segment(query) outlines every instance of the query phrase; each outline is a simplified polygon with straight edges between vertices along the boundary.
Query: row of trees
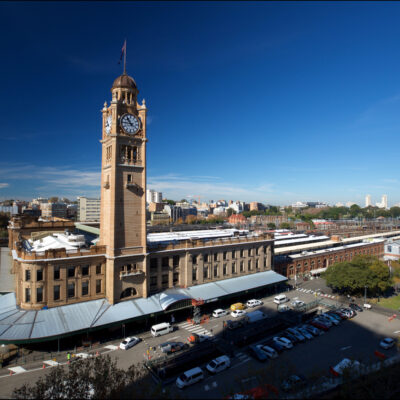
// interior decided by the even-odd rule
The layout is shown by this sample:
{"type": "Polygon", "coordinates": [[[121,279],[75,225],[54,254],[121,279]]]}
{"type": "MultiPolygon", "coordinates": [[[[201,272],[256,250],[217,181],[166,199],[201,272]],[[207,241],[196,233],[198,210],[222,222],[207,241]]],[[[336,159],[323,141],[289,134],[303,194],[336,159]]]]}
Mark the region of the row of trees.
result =
{"type": "Polygon", "coordinates": [[[326,280],[327,285],[340,292],[351,295],[362,295],[366,287],[368,288],[368,293],[374,295],[381,295],[393,286],[393,279],[388,266],[384,262],[373,256],[356,256],[351,261],[339,262],[329,267],[323,276],[326,280]]]}

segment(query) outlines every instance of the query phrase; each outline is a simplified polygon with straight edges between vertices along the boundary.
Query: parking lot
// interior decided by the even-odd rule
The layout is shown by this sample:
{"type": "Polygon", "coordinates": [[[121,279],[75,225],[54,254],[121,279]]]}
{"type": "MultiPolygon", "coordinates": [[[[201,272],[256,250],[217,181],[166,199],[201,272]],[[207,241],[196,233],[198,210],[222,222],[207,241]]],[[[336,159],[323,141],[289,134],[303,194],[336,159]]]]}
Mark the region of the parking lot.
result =
{"type": "MultiPolygon", "coordinates": [[[[397,337],[400,332],[400,320],[396,318],[391,320],[380,314],[375,313],[372,309],[360,313],[351,320],[345,320],[337,326],[333,326],[325,334],[295,345],[292,349],[283,351],[278,358],[261,363],[249,355],[248,346],[240,347],[227,343],[226,349],[231,361],[230,368],[215,375],[206,372],[204,380],[182,390],[174,384],[175,376],[165,387],[172,397],[179,396],[198,398],[221,398],[231,393],[247,390],[262,383],[269,383],[279,388],[282,381],[292,374],[303,374],[310,384],[322,376],[330,376],[329,368],[345,358],[356,359],[366,364],[378,361],[374,353],[377,349],[389,357],[397,352],[397,347],[387,350],[379,349],[379,342],[384,336],[397,337]]],[[[128,350],[116,349],[109,354],[117,358],[119,367],[127,368],[133,363],[143,362],[145,359],[156,360],[165,356],[158,346],[167,341],[187,342],[187,338],[193,333],[208,336],[213,344],[223,336],[224,321],[233,320],[232,316],[228,315],[218,318],[211,317],[208,322],[199,326],[194,326],[185,321],[179,321],[174,324],[175,330],[169,334],[154,338],[148,331],[138,335],[143,341],[128,350]]],[[[309,303],[321,298],[327,304],[335,304],[337,299],[316,294],[315,280],[312,291],[294,290],[285,293],[290,299],[289,305],[293,300],[300,300],[309,303]]],[[[29,373],[11,377],[15,383],[7,383],[2,379],[2,397],[9,396],[13,386],[19,386],[26,380],[30,380],[29,373]]],[[[262,299],[264,304],[247,311],[261,310],[272,318],[277,315],[277,305],[273,301],[274,296],[262,299]]],[[[255,343],[262,343],[269,337],[267,335],[258,339],[255,343]]],[[[204,361],[198,365],[205,371],[205,365],[212,359],[204,361]]],[[[118,342],[111,344],[117,346],[118,342]]]]}

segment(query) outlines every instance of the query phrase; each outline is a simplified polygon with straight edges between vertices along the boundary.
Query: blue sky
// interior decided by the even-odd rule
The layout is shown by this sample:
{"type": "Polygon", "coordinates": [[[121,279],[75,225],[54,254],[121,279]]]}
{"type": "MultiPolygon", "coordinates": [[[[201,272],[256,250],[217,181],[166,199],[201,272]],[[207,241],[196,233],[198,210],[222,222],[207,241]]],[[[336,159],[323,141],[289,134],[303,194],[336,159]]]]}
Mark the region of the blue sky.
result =
{"type": "Polygon", "coordinates": [[[400,201],[398,154],[400,133],[400,2],[178,2],[69,2],[0,2],[1,64],[0,199],[58,195],[73,198],[78,195],[99,196],[100,164],[101,109],[105,100],[109,101],[112,82],[121,72],[118,61],[124,38],[128,41],[127,70],[135,79],[148,108],[148,187],[162,191],[166,197],[177,199],[198,194],[204,200],[220,198],[288,205],[295,201],[357,202],[363,205],[365,194],[371,194],[373,202],[379,201],[382,194],[388,194],[389,206],[400,201]]]}

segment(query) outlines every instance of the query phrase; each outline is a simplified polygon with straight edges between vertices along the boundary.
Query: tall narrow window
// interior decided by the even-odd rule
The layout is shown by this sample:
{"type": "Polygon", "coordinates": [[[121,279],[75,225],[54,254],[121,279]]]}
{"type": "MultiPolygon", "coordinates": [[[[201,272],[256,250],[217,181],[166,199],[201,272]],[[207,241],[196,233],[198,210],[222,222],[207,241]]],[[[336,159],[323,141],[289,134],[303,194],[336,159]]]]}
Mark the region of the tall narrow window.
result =
{"type": "Polygon", "coordinates": [[[36,301],[38,302],[42,302],[43,300],[43,289],[42,287],[38,287],[36,291],[36,301]]]}
{"type": "Polygon", "coordinates": [[[244,270],[244,263],[242,260],[240,263],[240,272],[243,272],[244,270]]]}
{"type": "Polygon", "coordinates": [[[54,281],[55,280],[61,279],[60,278],[60,268],[59,266],[55,266],[53,270],[54,281]]]}
{"type": "Polygon", "coordinates": [[[69,283],[68,284],[68,298],[76,297],[75,296],[75,283],[73,282],[69,283]]]}
{"type": "Polygon", "coordinates": [[[25,270],[25,281],[30,281],[31,277],[31,271],[29,270],[25,270]]]}
{"type": "Polygon", "coordinates": [[[42,281],[43,279],[43,271],[41,270],[37,270],[37,281],[42,281]]]}
{"type": "Polygon", "coordinates": [[[29,288],[25,288],[25,302],[27,303],[31,301],[31,289],[29,288]]]}
{"type": "Polygon", "coordinates": [[[86,265],[82,266],[82,276],[86,276],[89,275],[89,265],[86,265]]]}
{"type": "Polygon", "coordinates": [[[206,279],[208,278],[208,267],[206,266],[204,266],[203,271],[203,278],[206,279]]]}
{"type": "Polygon", "coordinates": [[[96,281],[96,291],[97,295],[99,293],[101,293],[101,279],[97,280],[96,281]]]}
{"type": "Polygon", "coordinates": [[[60,285],[55,285],[53,288],[53,298],[55,301],[60,299],[60,285]]]}
{"type": "Polygon", "coordinates": [[[75,275],[75,267],[68,267],[68,272],[67,276],[70,277],[74,277],[75,275]]]}
{"type": "Polygon", "coordinates": [[[197,280],[197,267],[193,267],[192,270],[192,280],[195,281],[197,280]]]}
{"type": "Polygon", "coordinates": [[[225,276],[227,273],[227,264],[223,264],[223,275],[225,276]]]}
{"type": "Polygon", "coordinates": [[[97,265],[96,266],[96,274],[98,275],[102,273],[102,266],[103,265],[99,264],[97,265]]]}
{"type": "Polygon", "coordinates": [[[89,289],[89,281],[83,281],[82,284],[82,296],[88,295],[89,289]]]}
{"type": "Polygon", "coordinates": [[[232,274],[235,274],[236,272],[236,264],[234,261],[232,264],[232,274]]]}
{"type": "Polygon", "coordinates": [[[217,278],[218,276],[218,265],[214,265],[214,278],[217,278]]]}

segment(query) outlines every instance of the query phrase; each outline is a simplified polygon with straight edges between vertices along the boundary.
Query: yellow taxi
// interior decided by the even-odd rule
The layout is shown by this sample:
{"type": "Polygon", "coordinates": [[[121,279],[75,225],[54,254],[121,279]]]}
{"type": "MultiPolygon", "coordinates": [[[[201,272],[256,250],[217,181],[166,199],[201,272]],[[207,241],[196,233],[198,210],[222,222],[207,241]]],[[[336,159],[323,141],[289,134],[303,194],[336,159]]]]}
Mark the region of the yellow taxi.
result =
{"type": "Polygon", "coordinates": [[[244,310],[246,308],[244,304],[242,303],[235,303],[230,306],[231,311],[240,310],[244,310]]]}

